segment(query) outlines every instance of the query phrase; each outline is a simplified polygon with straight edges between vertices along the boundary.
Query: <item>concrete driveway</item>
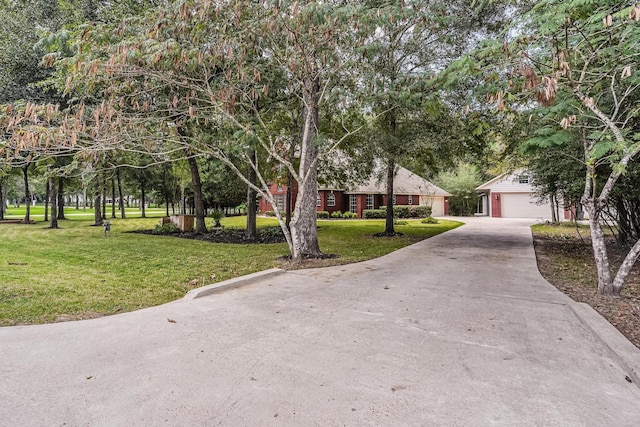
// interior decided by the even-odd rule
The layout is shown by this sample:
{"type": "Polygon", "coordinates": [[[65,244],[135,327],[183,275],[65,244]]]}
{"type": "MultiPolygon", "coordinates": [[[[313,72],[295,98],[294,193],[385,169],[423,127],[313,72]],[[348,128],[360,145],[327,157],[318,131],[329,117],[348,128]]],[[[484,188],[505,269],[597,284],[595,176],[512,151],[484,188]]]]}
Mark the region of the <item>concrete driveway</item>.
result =
{"type": "Polygon", "coordinates": [[[527,221],[470,219],[465,226],[372,261],[347,266],[289,272],[257,279],[252,283],[220,293],[101,319],[36,326],[0,328],[0,426],[365,426],[636,426],[640,424],[640,389],[636,383],[640,352],[589,308],[572,302],[538,275],[527,221]]]}

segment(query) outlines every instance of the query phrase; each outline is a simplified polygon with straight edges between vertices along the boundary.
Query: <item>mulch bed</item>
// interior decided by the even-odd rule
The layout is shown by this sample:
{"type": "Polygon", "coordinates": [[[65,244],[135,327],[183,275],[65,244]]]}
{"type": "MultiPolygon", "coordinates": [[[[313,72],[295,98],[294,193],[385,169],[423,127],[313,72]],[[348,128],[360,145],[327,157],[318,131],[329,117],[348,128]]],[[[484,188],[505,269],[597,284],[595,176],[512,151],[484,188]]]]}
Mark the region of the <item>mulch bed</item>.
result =
{"type": "Polygon", "coordinates": [[[155,234],[181,238],[199,240],[214,243],[249,244],[263,244],[280,243],[287,242],[279,226],[276,227],[262,227],[257,230],[257,239],[253,241],[246,239],[245,233],[245,229],[221,228],[215,228],[211,229],[206,233],[200,234],[193,232],[179,232],[167,234],[160,234],[156,233],[152,230],[140,230],[134,231],[134,233],[149,234],[155,234]]]}
{"type": "MultiPolygon", "coordinates": [[[[593,258],[593,254],[589,237],[584,237],[584,241],[577,237],[571,238],[566,236],[556,237],[534,235],[534,244],[539,270],[546,280],[551,283],[574,300],[588,304],[604,317],[635,345],[640,349],[640,264],[636,264],[627,280],[627,284],[619,297],[601,295],[597,290],[597,274],[593,258]]],[[[627,252],[617,245],[612,238],[607,243],[611,264],[617,269],[627,252]]]]}

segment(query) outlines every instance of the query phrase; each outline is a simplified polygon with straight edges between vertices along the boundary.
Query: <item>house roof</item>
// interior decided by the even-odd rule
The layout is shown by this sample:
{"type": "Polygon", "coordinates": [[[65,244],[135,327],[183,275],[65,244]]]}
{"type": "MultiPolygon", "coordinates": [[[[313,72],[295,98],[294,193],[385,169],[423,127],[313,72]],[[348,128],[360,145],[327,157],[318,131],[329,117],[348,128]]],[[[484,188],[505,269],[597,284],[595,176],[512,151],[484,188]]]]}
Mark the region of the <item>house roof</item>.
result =
{"type": "Polygon", "coordinates": [[[483,191],[490,190],[495,184],[504,180],[511,176],[516,177],[520,175],[526,174],[526,171],[522,169],[519,169],[512,172],[499,175],[477,187],[475,190],[478,191],[483,191]]]}
{"type": "Polygon", "coordinates": [[[479,186],[474,190],[478,191],[485,190],[490,190],[493,184],[500,181],[510,174],[504,173],[486,182],[479,186]]]}
{"type": "MultiPolygon", "coordinates": [[[[394,180],[394,194],[405,195],[415,195],[438,196],[448,197],[452,195],[434,184],[420,176],[415,174],[403,167],[397,166],[396,173],[394,180]]],[[[345,190],[345,193],[358,194],[380,194],[386,192],[386,184],[383,179],[378,179],[375,174],[364,183],[345,190]]]]}

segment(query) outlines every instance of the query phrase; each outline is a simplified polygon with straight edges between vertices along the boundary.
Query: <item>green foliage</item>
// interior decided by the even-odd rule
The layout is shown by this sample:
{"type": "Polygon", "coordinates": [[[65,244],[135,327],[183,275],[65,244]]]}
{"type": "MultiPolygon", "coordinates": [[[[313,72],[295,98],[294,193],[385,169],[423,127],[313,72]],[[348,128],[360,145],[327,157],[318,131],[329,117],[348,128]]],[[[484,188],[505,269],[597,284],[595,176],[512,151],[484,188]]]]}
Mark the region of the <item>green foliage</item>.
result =
{"type": "MultiPolygon", "coordinates": [[[[430,216],[432,212],[432,208],[430,206],[410,205],[393,205],[394,218],[422,218],[430,216]]],[[[386,206],[381,206],[379,210],[386,212],[386,206]]]]}
{"type": "Polygon", "coordinates": [[[438,224],[439,222],[438,220],[430,216],[421,220],[421,223],[426,224],[438,224]]]}
{"type": "Polygon", "coordinates": [[[354,212],[347,211],[342,214],[342,215],[344,219],[346,219],[357,218],[357,214],[358,213],[354,212]]]}
{"type": "Polygon", "coordinates": [[[212,211],[210,215],[213,221],[213,226],[216,227],[221,227],[221,221],[224,216],[225,216],[223,211],[221,210],[215,209],[217,210],[212,211]]]}
{"type": "Polygon", "coordinates": [[[408,221],[404,220],[395,220],[394,223],[394,225],[408,225],[409,223],[408,221]]]}
{"type": "Polygon", "coordinates": [[[382,219],[386,217],[386,210],[382,209],[365,209],[363,212],[363,218],[368,219],[382,219]]]}
{"type": "Polygon", "coordinates": [[[264,227],[259,227],[257,230],[258,235],[262,237],[267,241],[273,238],[279,238],[283,237],[283,232],[281,226],[266,226],[264,227]]]}
{"type": "Polygon", "coordinates": [[[343,218],[343,215],[341,211],[335,211],[331,213],[331,218],[343,218]]]}
{"type": "Polygon", "coordinates": [[[167,235],[180,232],[180,230],[177,225],[176,225],[172,223],[166,223],[164,224],[157,224],[153,230],[153,234],[163,235],[167,235]]]}
{"type": "Polygon", "coordinates": [[[460,163],[456,169],[440,173],[436,179],[437,185],[447,190],[452,195],[449,199],[449,214],[459,216],[469,216],[475,214],[478,197],[475,189],[482,183],[479,174],[474,166],[468,164],[460,163]]]}
{"type": "Polygon", "coordinates": [[[330,215],[328,211],[317,211],[316,216],[319,219],[329,219],[330,215]]]}
{"type": "Polygon", "coordinates": [[[276,215],[275,211],[266,211],[265,214],[268,217],[276,217],[276,215]]]}

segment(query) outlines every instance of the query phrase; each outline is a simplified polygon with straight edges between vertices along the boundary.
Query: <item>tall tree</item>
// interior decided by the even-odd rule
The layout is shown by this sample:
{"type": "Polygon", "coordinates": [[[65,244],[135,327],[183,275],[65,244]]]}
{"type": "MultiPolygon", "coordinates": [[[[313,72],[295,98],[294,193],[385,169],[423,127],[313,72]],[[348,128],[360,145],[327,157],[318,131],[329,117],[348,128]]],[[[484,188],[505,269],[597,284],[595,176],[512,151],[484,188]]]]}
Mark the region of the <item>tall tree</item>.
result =
{"type": "Polygon", "coordinates": [[[206,233],[205,216],[202,185],[200,174],[197,161],[195,157],[188,157],[188,162],[191,175],[194,194],[194,204],[196,220],[196,233],[206,233]]]}
{"type": "Polygon", "coordinates": [[[54,229],[59,228],[58,223],[57,209],[58,199],[59,201],[58,195],[58,191],[55,177],[51,176],[48,180],[47,185],[49,188],[49,194],[51,202],[51,207],[50,224],[49,228],[54,229]]]}
{"type": "Polygon", "coordinates": [[[73,77],[67,80],[78,89],[95,88],[106,89],[108,98],[99,108],[114,127],[137,126],[136,137],[121,142],[120,149],[164,154],[179,147],[196,155],[213,156],[223,161],[249,185],[275,205],[275,201],[260,164],[252,161],[245,146],[254,145],[291,172],[299,190],[292,224],[288,229],[278,208],[277,213],[294,259],[320,255],[315,224],[315,205],[317,186],[317,158],[328,141],[318,137],[321,104],[340,93],[332,90],[341,72],[353,58],[347,49],[353,43],[344,40],[356,18],[358,10],[344,1],[324,2],[279,2],[273,8],[270,2],[237,1],[232,4],[186,1],[163,8],[156,16],[128,20],[115,28],[107,26],[87,29],[81,36],[82,54],[66,62],[73,77]],[[296,97],[302,101],[304,113],[295,151],[299,156],[295,163],[284,158],[292,143],[283,140],[283,127],[274,127],[270,117],[283,113],[290,99],[296,97]],[[253,184],[245,174],[247,163],[256,173],[259,185],[253,184]],[[188,140],[175,133],[183,125],[200,131],[189,132],[188,140]],[[145,128],[139,125],[151,119],[155,125],[145,128]],[[157,143],[159,134],[163,136],[162,144],[157,143]]]}
{"type": "Polygon", "coordinates": [[[640,151],[636,120],[640,86],[640,52],[637,48],[640,37],[640,5],[631,5],[624,1],[599,1],[580,0],[569,2],[554,0],[544,0],[532,3],[524,2],[530,7],[522,17],[514,16],[512,30],[506,33],[504,43],[487,42],[484,50],[472,61],[464,61],[463,68],[472,72],[479,69],[486,71],[485,80],[491,92],[487,98],[500,109],[509,109],[512,103],[518,104],[512,111],[543,116],[543,125],[530,142],[541,147],[562,146],[576,142],[582,147],[581,158],[575,160],[584,166],[582,203],[589,216],[591,238],[598,275],[598,290],[604,294],[619,294],[632,267],[640,254],[640,241],[635,242],[617,272],[612,272],[602,227],[603,215],[612,192],[630,164],[640,151]],[[533,111],[531,101],[521,98],[522,94],[535,96],[540,108],[533,111]],[[598,172],[605,164],[610,169],[606,177],[599,177],[598,172]]]}
{"type": "MultiPolygon", "coordinates": [[[[412,158],[430,155],[421,142],[424,132],[413,132],[411,128],[424,121],[419,112],[428,113],[429,105],[438,100],[438,87],[434,87],[433,76],[448,63],[470,47],[470,40],[487,30],[492,22],[490,10],[479,8],[471,14],[469,2],[456,0],[423,2],[413,1],[404,2],[374,0],[365,2],[368,6],[364,21],[367,26],[363,29],[368,35],[368,41],[361,49],[365,61],[362,87],[366,92],[365,98],[375,111],[381,114],[374,124],[376,138],[372,139],[378,155],[385,164],[387,195],[385,234],[395,235],[392,203],[394,179],[397,163],[412,158]]],[[[451,132],[447,121],[443,121],[441,133],[451,132]]]]}

